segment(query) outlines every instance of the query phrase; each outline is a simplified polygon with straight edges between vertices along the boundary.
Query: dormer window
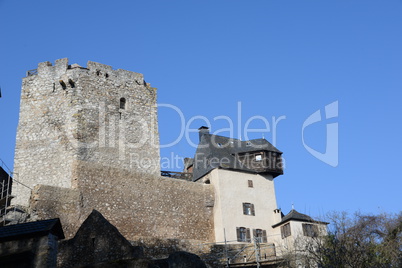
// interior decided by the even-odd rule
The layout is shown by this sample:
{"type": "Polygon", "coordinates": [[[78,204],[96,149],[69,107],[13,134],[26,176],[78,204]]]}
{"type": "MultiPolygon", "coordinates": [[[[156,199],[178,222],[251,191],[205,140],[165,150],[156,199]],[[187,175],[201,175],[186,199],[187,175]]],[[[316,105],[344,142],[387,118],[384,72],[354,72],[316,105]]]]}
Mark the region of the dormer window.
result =
{"type": "Polygon", "coordinates": [[[126,105],[126,99],[125,98],[121,98],[120,101],[120,109],[125,109],[126,105]]]}

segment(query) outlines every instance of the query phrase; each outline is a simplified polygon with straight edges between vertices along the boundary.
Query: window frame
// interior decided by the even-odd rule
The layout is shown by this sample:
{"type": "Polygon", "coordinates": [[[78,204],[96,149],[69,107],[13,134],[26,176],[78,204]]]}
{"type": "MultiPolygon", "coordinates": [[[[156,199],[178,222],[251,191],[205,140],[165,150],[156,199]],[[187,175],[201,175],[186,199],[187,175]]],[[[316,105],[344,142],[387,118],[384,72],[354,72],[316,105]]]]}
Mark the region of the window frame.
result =
{"type": "Polygon", "coordinates": [[[285,238],[291,236],[291,228],[290,223],[287,223],[280,227],[281,229],[281,234],[283,240],[285,238]]]}
{"type": "Polygon", "coordinates": [[[127,101],[126,100],[124,97],[121,97],[119,103],[119,108],[123,110],[127,109],[126,108],[127,101]]]}
{"type": "Polygon", "coordinates": [[[238,242],[251,242],[251,240],[250,229],[245,227],[236,227],[237,239],[238,242]]]}
{"type": "Polygon", "coordinates": [[[254,204],[246,202],[243,202],[243,214],[249,216],[255,216],[255,211],[254,204]]]}
{"type": "Polygon", "coordinates": [[[303,231],[303,235],[309,237],[318,237],[319,235],[319,230],[317,225],[313,224],[303,223],[302,226],[303,231]]]}

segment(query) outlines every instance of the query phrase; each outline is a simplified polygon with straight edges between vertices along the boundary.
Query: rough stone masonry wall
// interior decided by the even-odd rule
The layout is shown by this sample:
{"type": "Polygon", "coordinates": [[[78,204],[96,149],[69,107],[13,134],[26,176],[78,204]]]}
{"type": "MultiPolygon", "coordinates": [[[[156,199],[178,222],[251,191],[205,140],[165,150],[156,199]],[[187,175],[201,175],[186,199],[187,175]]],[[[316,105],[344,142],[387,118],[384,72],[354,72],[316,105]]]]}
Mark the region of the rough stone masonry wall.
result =
{"type": "Polygon", "coordinates": [[[57,237],[51,234],[50,234],[39,237],[26,237],[11,241],[4,241],[0,243],[0,267],[55,267],[57,258],[57,237]]]}
{"type": "Polygon", "coordinates": [[[131,172],[127,170],[110,167],[84,161],[74,161],[74,176],[78,178],[76,190],[66,189],[56,189],[56,187],[43,186],[37,188],[32,197],[31,210],[38,215],[39,219],[44,218],[60,217],[66,237],[72,237],[79,226],[94,209],[98,210],[110,223],[117,227],[121,234],[128,240],[136,240],[140,237],[144,237],[164,239],[170,238],[175,239],[191,239],[203,241],[214,241],[212,213],[214,201],[214,192],[212,186],[180,180],[131,172]],[[79,191],[79,197],[70,191],[79,191]]]}
{"type": "MultiPolygon", "coordinates": [[[[38,64],[37,74],[24,77],[21,95],[20,116],[17,134],[14,169],[15,179],[32,188],[37,184],[48,185],[69,188],[76,187],[77,178],[73,178],[72,165],[74,160],[82,160],[120,168],[133,170],[137,172],[157,175],[160,171],[159,164],[159,140],[157,124],[156,89],[145,82],[142,74],[119,69],[114,71],[110,66],[88,61],[87,69],[74,64],[70,66],[67,59],[59,59],[53,67],[49,61],[38,64]],[[126,100],[123,108],[120,104],[122,99],[126,100]]],[[[16,197],[12,203],[27,206],[31,189],[16,183],[12,192],[16,197]]]]}

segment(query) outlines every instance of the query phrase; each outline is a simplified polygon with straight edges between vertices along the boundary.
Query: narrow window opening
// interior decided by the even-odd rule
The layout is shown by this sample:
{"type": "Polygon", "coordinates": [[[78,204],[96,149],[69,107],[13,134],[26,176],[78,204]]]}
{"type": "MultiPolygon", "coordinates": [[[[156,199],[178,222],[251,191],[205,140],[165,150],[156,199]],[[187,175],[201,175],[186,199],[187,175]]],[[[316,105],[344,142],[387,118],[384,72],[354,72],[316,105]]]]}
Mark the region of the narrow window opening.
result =
{"type": "Polygon", "coordinates": [[[53,92],[55,92],[55,87],[56,89],[55,84],[55,83],[53,83],[53,92]]]}
{"type": "Polygon", "coordinates": [[[69,78],[69,83],[71,87],[71,88],[75,88],[75,83],[70,79],[69,78]]]}
{"type": "Polygon", "coordinates": [[[63,80],[59,80],[59,82],[63,89],[65,90],[67,86],[66,85],[64,81],[63,80]]]}
{"type": "Polygon", "coordinates": [[[248,180],[248,187],[253,188],[253,181],[252,180],[248,180]]]}
{"type": "Polygon", "coordinates": [[[98,76],[100,75],[100,71],[98,69],[96,72],[97,77],[98,76]]]}
{"type": "Polygon", "coordinates": [[[121,98],[120,101],[120,109],[125,109],[126,105],[126,99],[125,98],[121,98]]]}
{"type": "Polygon", "coordinates": [[[107,78],[110,76],[106,73],[105,76],[107,78]]]}

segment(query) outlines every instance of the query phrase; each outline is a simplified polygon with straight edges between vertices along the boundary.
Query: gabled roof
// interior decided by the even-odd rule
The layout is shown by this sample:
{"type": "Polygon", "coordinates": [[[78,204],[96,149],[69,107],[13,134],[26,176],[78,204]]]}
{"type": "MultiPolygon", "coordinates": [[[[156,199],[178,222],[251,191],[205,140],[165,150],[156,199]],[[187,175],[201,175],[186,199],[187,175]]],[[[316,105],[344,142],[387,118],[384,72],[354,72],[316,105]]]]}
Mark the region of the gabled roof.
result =
{"type": "Polygon", "coordinates": [[[193,181],[196,181],[212,170],[218,168],[230,169],[254,173],[259,173],[255,170],[249,168],[243,164],[236,158],[236,154],[249,153],[264,151],[273,152],[279,154],[283,154],[281,152],[265,139],[257,139],[246,141],[242,141],[238,139],[215,135],[209,133],[208,128],[204,127],[200,127],[200,140],[193,162],[194,167],[193,172],[193,181]]]}
{"type": "Polygon", "coordinates": [[[318,221],[315,220],[311,217],[305,214],[300,213],[294,209],[292,209],[287,215],[282,218],[281,222],[278,223],[272,226],[274,228],[287,222],[292,221],[308,222],[325,224],[329,224],[329,223],[318,221]]]}
{"type": "Polygon", "coordinates": [[[53,219],[44,220],[40,221],[30,222],[19,224],[9,225],[0,227],[0,242],[32,237],[43,236],[47,235],[50,233],[56,236],[60,239],[64,239],[64,234],[61,225],[60,220],[57,218],[53,219]]]}
{"type": "MultiPolygon", "coordinates": [[[[143,256],[143,251],[142,247],[136,246],[132,246],[130,242],[119,232],[117,228],[108,221],[100,212],[93,210],[80,227],[73,238],[68,240],[64,240],[59,243],[59,256],[58,261],[60,267],[110,267],[106,265],[100,265],[101,263],[141,257],[143,256]]],[[[112,267],[122,267],[117,265],[109,265],[112,267]]]]}

